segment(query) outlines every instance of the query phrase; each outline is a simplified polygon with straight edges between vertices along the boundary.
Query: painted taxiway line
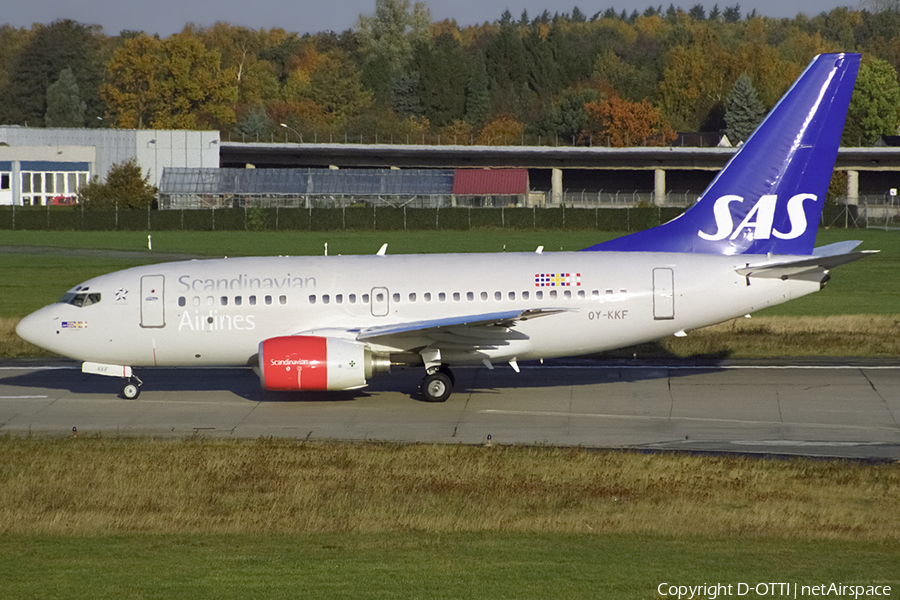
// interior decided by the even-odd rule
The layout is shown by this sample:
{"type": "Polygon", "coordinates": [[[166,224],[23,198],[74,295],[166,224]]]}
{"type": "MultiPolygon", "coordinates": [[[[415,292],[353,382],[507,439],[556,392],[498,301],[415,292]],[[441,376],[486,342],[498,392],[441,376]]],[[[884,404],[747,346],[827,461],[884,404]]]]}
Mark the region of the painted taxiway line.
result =
{"type": "Polygon", "coordinates": [[[865,430],[900,431],[900,427],[894,427],[842,424],[810,423],[783,421],[714,418],[635,415],[623,415],[596,413],[569,413],[557,411],[521,411],[494,409],[476,411],[481,414],[490,414],[506,416],[519,416],[569,418],[633,420],[664,422],[688,422],[734,424],[748,425],[805,427],[827,429],[860,429],[865,430]]]}

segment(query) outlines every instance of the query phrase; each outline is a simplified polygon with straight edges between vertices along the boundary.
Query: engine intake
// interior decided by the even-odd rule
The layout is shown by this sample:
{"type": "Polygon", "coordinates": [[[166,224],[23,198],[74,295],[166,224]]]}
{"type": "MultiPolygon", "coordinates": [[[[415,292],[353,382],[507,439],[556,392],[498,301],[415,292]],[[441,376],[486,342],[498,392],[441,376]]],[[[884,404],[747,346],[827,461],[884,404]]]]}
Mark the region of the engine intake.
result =
{"type": "Polygon", "coordinates": [[[375,355],[364,344],[335,338],[312,336],[284,336],[265,340],[259,344],[259,373],[262,387],[268,390],[346,390],[364,387],[367,379],[391,369],[388,357],[375,355]]]}

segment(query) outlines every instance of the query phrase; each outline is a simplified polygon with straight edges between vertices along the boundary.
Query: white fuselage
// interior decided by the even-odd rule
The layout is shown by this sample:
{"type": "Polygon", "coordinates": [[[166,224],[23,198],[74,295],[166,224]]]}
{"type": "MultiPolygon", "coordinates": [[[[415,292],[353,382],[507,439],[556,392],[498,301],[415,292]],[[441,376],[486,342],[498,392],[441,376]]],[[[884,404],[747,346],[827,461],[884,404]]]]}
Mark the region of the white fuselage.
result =
{"type": "MultiPolygon", "coordinates": [[[[247,365],[254,362],[261,340],[300,333],[354,339],[356,331],[370,327],[516,310],[557,309],[565,312],[521,322],[515,326],[516,338],[474,354],[462,344],[457,354],[452,343],[443,343],[443,363],[456,364],[495,360],[526,360],[597,352],[645,342],[733,318],[816,291],[821,287],[816,281],[745,278],[734,271],[740,267],[768,262],[766,256],[725,256],[705,254],[620,252],[542,253],[238,258],[177,262],[138,267],[94,278],[69,292],[94,294],[93,302],[56,303],[25,317],[18,329],[27,339],[59,354],[86,361],[137,366],[247,365]]],[[[414,333],[369,344],[373,352],[401,357],[434,341],[414,333]]]]}

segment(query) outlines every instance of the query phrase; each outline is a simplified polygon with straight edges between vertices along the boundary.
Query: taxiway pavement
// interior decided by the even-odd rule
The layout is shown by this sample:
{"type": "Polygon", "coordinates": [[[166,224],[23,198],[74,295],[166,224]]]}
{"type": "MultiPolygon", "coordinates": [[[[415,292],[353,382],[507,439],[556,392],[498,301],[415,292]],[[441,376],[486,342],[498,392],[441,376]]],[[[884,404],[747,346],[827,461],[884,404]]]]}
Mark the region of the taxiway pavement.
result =
{"type": "Polygon", "coordinates": [[[320,440],[371,440],[403,442],[523,444],[823,456],[889,460],[900,460],[900,361],[821,360],[785,363],[762,361],[692,363],[681,361],[598,361],[586,359],[522,364],[518,375],[509,367],[456,369],[455,392],[445,404],[422,403],[414,392],[422,375],[420,369],[398,371],[372,380],[370,387],[353,392],[289,393],[261,391],[257,377],[248,369],[137,369],[145,384],[138,400],[118,398],[119,380],[81,373],[79,363],[68,361],[9,360],[0,363],[0,433],[54,435],[89,434],[186,437],[197,434],[213,437],[252,438],[270,436],[320,440]]]}

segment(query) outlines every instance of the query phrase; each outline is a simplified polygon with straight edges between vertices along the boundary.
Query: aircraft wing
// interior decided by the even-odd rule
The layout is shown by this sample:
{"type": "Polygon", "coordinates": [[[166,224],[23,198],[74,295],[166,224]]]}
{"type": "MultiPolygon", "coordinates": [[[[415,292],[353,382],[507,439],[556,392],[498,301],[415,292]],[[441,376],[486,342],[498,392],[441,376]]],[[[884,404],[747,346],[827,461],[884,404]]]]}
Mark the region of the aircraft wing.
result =
{"type": "Polygon", "coordinates": [[[382,337],[404,334],[415,334],[419,335],[447,330],[461,330],[488,327],[508,328],[514,326],[517,322],[565,312],[577,312],[577,309],[561,308],[549,308],[547,309],[531,309],[507,311],[420,321],[415,321],[360,329],[357,336],[357,340],[371,340],[382,337]]]}
{"type": "Polygon", "coordinates": [[[355,339],[396,347],[415,352],[428,348],[438,356],[443,352],[455,352],[467,355],[475,355],[482,351],[494,350],[503,347],[509,348],[525,344],[530,346],[529,337],[514,327],[521,321],[578,311],[570,308],[539,308],[470,315],[367,327],[360,330],[355,339]]]}
{"type": "Polygon", "coordinates": [[[817,249],[819,253],[809,258],[779,262],[750,265],[736,270],[737,273],[746,277],[789,279],[820,280],[826,276],[829,270],[835,267],[855,261],[878,252],[879,251],[862,251],[837,254],[826,252],[830,248],[835,250],[846,249],[850,243],[844,242],[817,249]]]}

